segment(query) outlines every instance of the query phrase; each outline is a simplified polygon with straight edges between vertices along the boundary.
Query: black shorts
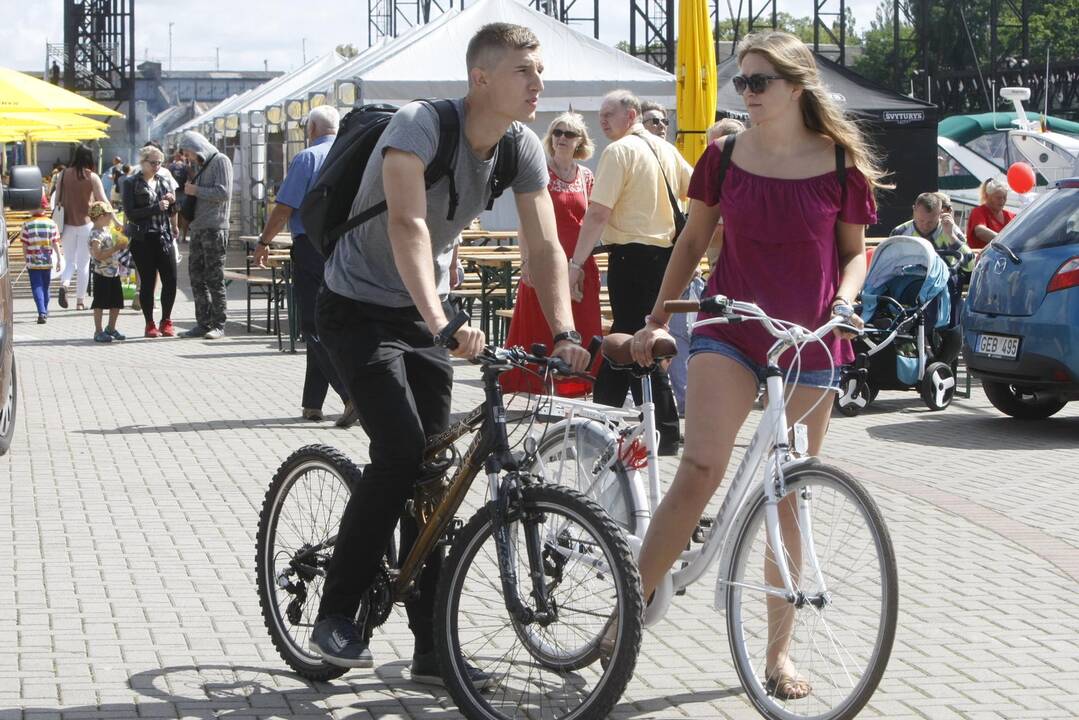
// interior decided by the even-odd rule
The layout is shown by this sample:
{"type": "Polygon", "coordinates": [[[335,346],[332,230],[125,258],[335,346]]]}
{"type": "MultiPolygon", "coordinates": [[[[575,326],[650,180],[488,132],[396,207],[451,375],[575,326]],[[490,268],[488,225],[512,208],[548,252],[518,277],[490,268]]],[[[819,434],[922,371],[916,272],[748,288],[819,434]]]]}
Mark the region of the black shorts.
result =
{"type": "Polygon", "coordinates": [[[95,309],[116,309],[123,308],[125,304],[122,285],[120,277],[109,277],[93,273],[93,299],[91,307],[95,309]]]}

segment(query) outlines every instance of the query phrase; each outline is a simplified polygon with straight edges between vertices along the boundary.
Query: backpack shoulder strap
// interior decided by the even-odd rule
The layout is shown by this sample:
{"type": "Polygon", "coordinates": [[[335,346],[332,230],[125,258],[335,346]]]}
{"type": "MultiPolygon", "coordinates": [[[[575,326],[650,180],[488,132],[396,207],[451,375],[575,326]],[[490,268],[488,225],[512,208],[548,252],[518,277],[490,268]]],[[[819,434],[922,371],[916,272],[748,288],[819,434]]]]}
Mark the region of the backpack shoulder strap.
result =
{"type": "Polygon", "coordinates": [[[847,169],[846,166],[845,151],[844,147],[836,143],[835,148],[836,171],[841,190],[840,208],[844,208],[847,193],[846,182],[847,169]]]}
{"type": "Polygon", "coordinates": [[[437,112],[439,123],[439,138],[435,157],[425,170],[425,186],[428,190],[443,177],[448,177],[450,194],[447,220],[453,220],[459,200],[454,177],[454,166],[460,135],[460,120],[455,105],[451,100],[442,99],[431,101],[423,101],[437,112]]]}
{"type": "Polygon", "coordinates": [[[717,180],[718,193],[718,198],[722,198],[722,187],[731,159],[737,136],[737,133],[725,136],[721,154],[717,180]]]}
{"type": "Polygon", "coordinates": [[[503,136],[498,143],[496,162],[490,181],[491,195],[486,207],[488,211],[492,209],[494,203],[515,180],[518,172],[517,138],[518,132],[512,124],[510,128],[503,136]]]}

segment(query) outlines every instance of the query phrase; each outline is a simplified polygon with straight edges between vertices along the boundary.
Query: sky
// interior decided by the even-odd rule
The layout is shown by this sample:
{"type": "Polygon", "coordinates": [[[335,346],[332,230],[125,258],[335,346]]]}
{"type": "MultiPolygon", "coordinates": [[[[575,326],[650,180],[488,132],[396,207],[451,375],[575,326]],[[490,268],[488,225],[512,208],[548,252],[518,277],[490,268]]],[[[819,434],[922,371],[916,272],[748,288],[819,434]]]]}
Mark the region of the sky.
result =
{"type": "MultiPolygon", "coordinates": [[[[172,22],[172,68],[176,70],[214,70],[219,57],[221,70],[292,70],[302,65],[305,51],[307,60],[332,51],[336,45],[351,43],[361,50],[367,46],[368,31],[367,14],[368,0],[161,0],[135,0],[136,59],[160,61],[168,70],[169,52],[169,27],[172,22]]],[[[63,42],[63,0],[0,0],[0,65],[21,70],[44,69],[46,44],[63,42]]],[[[612,45],[629,37],[629,0],[601,0],[600,39],[612,45]]],[[[856,19],[856,29],[860,32],[867,29],[880,0],[846,0],[856,19]]],[[[814,0],[778,0],[778,10],[797,16],[812,16],[814,0]]]]}

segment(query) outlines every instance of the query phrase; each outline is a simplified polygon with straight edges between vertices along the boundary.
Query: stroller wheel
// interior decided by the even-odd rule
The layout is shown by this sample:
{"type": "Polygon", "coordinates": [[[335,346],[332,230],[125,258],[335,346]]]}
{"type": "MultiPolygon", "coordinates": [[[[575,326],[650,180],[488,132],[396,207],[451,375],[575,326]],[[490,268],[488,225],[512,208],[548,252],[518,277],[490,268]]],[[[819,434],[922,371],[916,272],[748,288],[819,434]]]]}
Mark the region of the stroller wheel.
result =
{"type": "Polygon", "coordinates": [[[877,390],[871,387],[865,382],[854,377],[844,378],[834,400],[834,407],[841,414],[847,417],[853,417],[858,415],[860,411],[869,405],[877,395],[877,390]]]}
{"type": "Polygon", "coordinates": [[[935,411],[941,410],[947,407],[953,399],[956,387],[955,373],[950,365],[942,362],[933,362],[926,369],[924,377],[919,386],[920,395],[929,409],[935,411]]]}

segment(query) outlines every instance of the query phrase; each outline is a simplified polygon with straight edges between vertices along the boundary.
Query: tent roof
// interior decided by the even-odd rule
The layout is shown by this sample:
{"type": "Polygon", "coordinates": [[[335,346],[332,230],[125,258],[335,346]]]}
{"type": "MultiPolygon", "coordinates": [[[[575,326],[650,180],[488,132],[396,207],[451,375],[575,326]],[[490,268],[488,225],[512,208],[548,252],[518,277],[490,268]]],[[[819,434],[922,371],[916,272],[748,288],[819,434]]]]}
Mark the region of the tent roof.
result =
{"type": "Polygon", "coordinates": [[[230,110],[229,114],[260,110],[293,97],[299,89],[307,87],[314,79],[324,75],[329,71],[343,64],[346,60],[334,51],[313,60],[292,72],[256,87],[255,92],[235,108],[230,110]]]}
{"type": "MultiPolygon", "coordinates": [[[[939,134],[961,144],[965,144],[987,133],[1015,129],[1013,122],[1017,117],[1015,112],[995,112],[978,114],[950,116],[941,120],[938,129],[939,134]]],[[[1051,116],[1047,116],[1046,120],[1050,130],[1066,133],[1079,134],[1079,123],[1074,122],[1051,116]]],[[[1028,117],[1036,117],[1032,114],[1028,117]]]]}
{"type": "Polygon", "coordinates": [[[401,51],[417,40],[437,30],[460,11],[451,8],[427,23],[412,26],[395,38],[383,38],[377,43],[367,48],[354,57],[324,73],[304,86],[295,90],[289,98],[282,98],[281,102],[296,99],[306,99],[309,93],[324,90],[331,90],[336,80],[356,80],[370,67],[379,63],[388,56],[401,51]]]}
{"type": "Polygon", "coordinates": [[[468,42],[483,25],[496,21],[515,23],[531,28],[540,40],[545,68],[543,76],[545,89],[540,99],[540,111],[564,110],[571,104],[577,110],[596,110],[603,95],[614,88],[625,87],[640,95],[674,106],[674,76],[577,31],[563,23],[514,0],[478,0],[445,23],[440,31],[417,38],[404,52],[396,52],[366,71],[361,78],[362,102],[400,102],[419,97],[463,96],[468,89],[464,55],[468,42]]]}
{"type": "Polygon", "coordinates": [[[289,98],[297,87],[307,84],[313,78],[342,63],[343,59],[335,51],[312,60],[294,71],[274,78],[261,85],[225,99],[206,112],[192,119],[170,132],[170,135],[192,129],[203,123],[227,114],[252,110],[260,110],[279,101],[277,97],[277,93],[284,93],[284,98],[289,98]]]}
{"type": "MultiPolygon", "coordinates": [[[[814,53],[822,81],[838,100],[845,111],[880,121],[886,124],[922,124],[937,121],[937,109],[934,105],[902,95],[882,86],[819,54],[814,53]]],[[[745,108],[742,99],[734,90],[731,79],[739,70],[736,56],[730,56],[718,64],[718,81],[719,87],[717,109],[729,114],[745,115],[745,108]]]]}

